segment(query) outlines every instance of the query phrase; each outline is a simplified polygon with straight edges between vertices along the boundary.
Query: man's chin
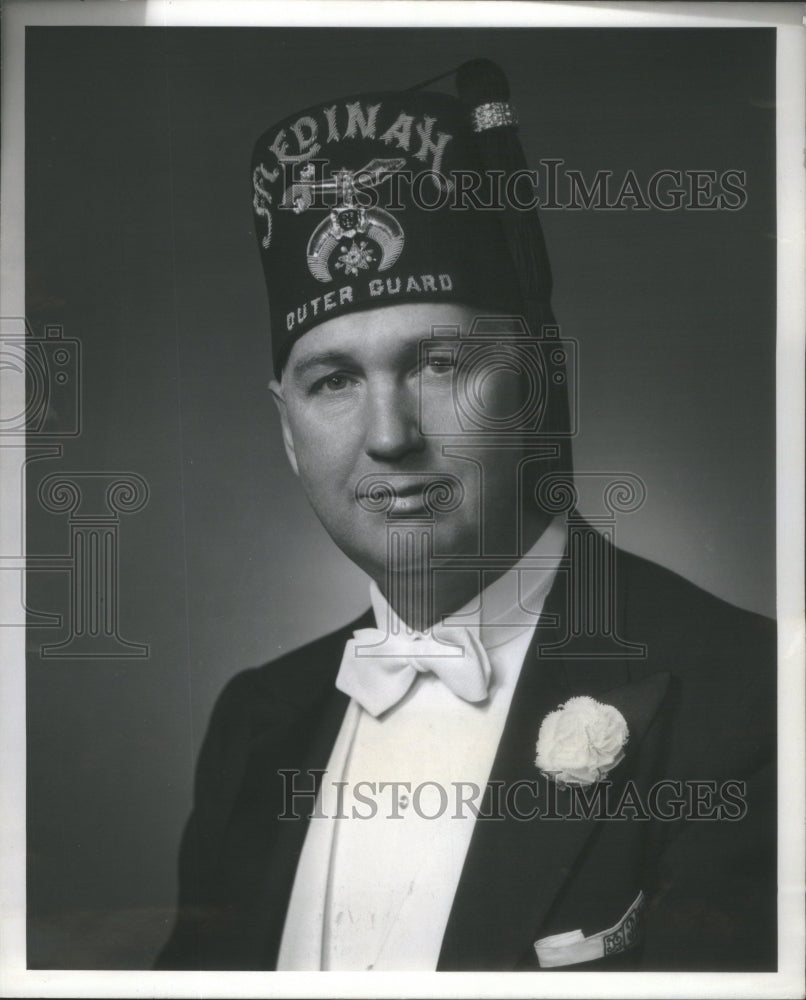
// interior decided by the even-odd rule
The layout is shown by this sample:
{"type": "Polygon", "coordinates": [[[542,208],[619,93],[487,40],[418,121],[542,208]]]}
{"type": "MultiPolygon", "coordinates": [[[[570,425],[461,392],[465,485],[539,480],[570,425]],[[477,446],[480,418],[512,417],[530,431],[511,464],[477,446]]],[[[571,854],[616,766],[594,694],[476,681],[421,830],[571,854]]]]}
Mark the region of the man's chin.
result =
{"type": "Polygon", "coordinates": [[[430,560],[434,560],[440,568],[449,568],[454,561],[458,567],[464,560],[480,553],[477,533],[441,523],[441,518],[419,517],[415,514],[408,517],[383,518],[380,524],[367,524],[364,529],[343,542],[334,539],[347,557],[375,580],[393,575],[409,576],[421,574],[427,567],[430,560]]]}

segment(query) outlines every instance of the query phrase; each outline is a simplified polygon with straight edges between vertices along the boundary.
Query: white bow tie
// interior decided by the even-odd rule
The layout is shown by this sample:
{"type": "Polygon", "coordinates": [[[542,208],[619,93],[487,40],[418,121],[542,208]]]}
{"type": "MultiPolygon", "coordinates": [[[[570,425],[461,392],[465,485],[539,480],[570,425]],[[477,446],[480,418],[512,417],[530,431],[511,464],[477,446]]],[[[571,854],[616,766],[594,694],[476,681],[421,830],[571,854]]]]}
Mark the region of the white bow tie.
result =
{"type": "Polygon", "coordinates": [[[480,702],[486,700],[492,671],[486,651],[479,638],[468,628],[460,626],[436,626],[431,634],[416,633],[411,636],[390,635],[380,629],[368,628],[355,631],[354,638],[347,642],[335,686],[353,698],[375,718],[402,699],[420,673],[432,672],[457,696],[469,702],[480,702]]]}

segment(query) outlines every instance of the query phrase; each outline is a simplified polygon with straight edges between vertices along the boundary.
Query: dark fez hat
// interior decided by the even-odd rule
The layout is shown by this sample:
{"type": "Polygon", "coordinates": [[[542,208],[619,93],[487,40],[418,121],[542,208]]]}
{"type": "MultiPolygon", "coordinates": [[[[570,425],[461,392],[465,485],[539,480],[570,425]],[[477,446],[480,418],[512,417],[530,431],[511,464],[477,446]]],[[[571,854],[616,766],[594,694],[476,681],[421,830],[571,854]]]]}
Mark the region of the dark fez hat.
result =
{"type": "MultiPolygon", "coordinates": [[[[550,307],[551,273],[536,208],[517,209],[504,194],[507,178],[526,167],[506,78],[497,64],[479,58],[452,72],[459,97],[422,89],[435,79],[408,91],[370,93],[328,101],[295,114],[267,130],[256,142],[252,162],[253,204],[257,237],[269,293],[274,367],[278,378],[294,343],[312,327],[343,314],[407,302],[450,302],[467,304],[488,315],[523,315],[533,335],[554,322],[550,307]]],[[[525,181],[515,189],[522,203],[535,192],[525,181]]]]}

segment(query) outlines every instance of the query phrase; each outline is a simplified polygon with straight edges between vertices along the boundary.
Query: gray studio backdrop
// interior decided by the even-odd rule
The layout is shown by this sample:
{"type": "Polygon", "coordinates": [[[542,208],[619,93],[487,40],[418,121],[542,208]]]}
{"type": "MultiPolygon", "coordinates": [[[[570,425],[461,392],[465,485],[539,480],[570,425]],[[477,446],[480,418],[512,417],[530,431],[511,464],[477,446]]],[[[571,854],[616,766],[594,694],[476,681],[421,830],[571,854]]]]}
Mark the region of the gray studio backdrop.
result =
{"type": "MultiPolygon", "coordinates": [[[[590,178],[602,168],[620,180],[630,168],[643,183],[657,170],[744,170],[747,202],[739,211],[561,210],[543,212],[563,335],[578,340],[580,423],[574,456],[579,470],[634,473],[647,483],[646,504],[617,523],[617,540],[741,606],[774,614],[774,350],[775,340],[774,35],[771,31],[141,29],[29,28],[27,38],[26,254],[27,312],[33,336],[78,342],[81,373],[50,396],[58,419],[80,432],[61,439],[45,424],[30,436],[28,549],[42,560],[28,575],[28,605],[37,615],[28,635],[29,965],[37,967],[148,967],[167,930],[174,893],[177,844],[190,803],[193,765],[214,699],[227,679],[348,620],[367,605],[366,583],[320,529],[286,463],[269,392],[268,313],[251,217],[250,151],[253,141],[271,122],[309,104],[364,90],[404,88],[482,54],[499,61],[510,77],[529,163],[552,158],[590,178]],[[113,649],[71,642],[77,613],[69,592],[79,535],[83,546],[100,545],[119,584],[105,608],[120,639],[113,649]],[[56,487],[54,473],[79,483],[82,509],[56,487]]],[[[54,342],[39,352],[48,376],[55,379],[54,342]]]]}

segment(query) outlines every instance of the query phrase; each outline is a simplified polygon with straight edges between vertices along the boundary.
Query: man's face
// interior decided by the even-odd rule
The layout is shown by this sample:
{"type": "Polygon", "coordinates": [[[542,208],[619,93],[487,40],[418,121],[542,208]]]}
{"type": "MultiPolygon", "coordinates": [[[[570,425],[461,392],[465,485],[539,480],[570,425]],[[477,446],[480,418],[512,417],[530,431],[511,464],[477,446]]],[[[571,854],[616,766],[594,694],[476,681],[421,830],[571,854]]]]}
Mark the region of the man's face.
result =
{"type": "MultiPolygon", "coordinates": [[[[470,555],[480,553],[482,521],[485,552],[500,550],[513,535],[517,517],[516,452],[511,448],[465,449],[466,459],[456,455],[467,435],[463,434],[454,398],[455,362],[448,351],[436,351],[421,365],[421,342],[433,343],[433,327],[458,327],[465,338],[476,313],[469,307],[453,304],[403,304],[339,317],[320,324],[299,339],[292,349],[280,384],[271,383],[282,418],[285,443],[289,458],[319,519],[340,548],[374,579],[381,580],[387,568],[387,519],[430,514],[423,489],[441,479],[460,482],[461,502],[433,513],[435,556],[470,555]],[[371,487],[379,482],[389,482],[396,496],[390,506],[382,503],[372,510],[371,487]],[[428,427],[421,426],[421,412],[427,412],[428,427]]],[[[491,370],[477,383],[486,412],[513,412],[513,399],[524,393],[523,381],[505,365],[491,370]]]]}

